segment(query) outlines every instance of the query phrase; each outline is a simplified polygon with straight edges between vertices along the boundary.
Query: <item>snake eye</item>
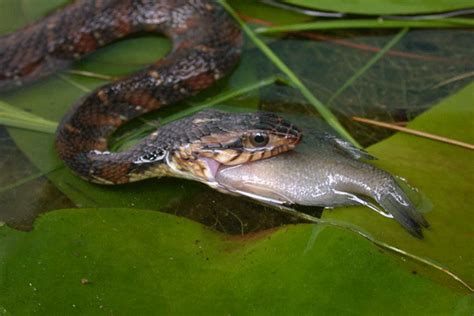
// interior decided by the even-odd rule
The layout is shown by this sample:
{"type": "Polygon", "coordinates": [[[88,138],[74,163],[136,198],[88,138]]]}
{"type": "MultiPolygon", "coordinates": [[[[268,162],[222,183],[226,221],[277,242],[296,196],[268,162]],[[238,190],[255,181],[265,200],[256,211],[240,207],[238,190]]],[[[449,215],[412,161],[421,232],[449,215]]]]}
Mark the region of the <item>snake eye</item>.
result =
{"type": "Polygon", "coordinates": [[[252,133],[250,137],[250,140],[253,146],[258,147],[262,147],[268,144],[269,140],[269,136],[265,133],[259,132],[255,133],[252,133]]]}
{"type": "Polygon", "coordinates": [[[136,161],[134,162],[139,163],[145,163],[154,162],[160,160],[161,160],[165,157],[166,153],[164,150],[160,149],[157,149],[150,152],[148,152],[144,154],[136,161]]]}

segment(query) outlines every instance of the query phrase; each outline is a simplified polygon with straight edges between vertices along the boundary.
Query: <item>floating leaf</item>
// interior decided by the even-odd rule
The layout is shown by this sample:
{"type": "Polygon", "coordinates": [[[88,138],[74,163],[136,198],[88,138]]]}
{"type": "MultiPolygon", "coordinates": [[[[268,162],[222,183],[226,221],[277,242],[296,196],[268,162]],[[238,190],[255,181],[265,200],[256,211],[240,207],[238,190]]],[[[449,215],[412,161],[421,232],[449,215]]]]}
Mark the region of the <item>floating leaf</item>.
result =
{"type": "MultiPolygon", "coordinates": [[[[426,238],[422,241],[417,241],[400,229],[395,221],[386,219],[364,208],[343,208],[323,213],[323,218],[335,219],[359,225],[371,233],[376,239],[383,240],[397,247],[418,255],[431,258],[445,265],[454,271],[472,285],[474,284],[474,251],[471,245],[474,231],[471,219],[474,202],[472,179],[474,172],[474,151],[428,139],[402,133],[398,133],[388,139],[368,148],[369,153],[381,159],[374,163],[395,175],[405,178],[409,184],[419,190],[426,200],[424,207],[431,206],[425,215],[431,227],[424,232],[426,238]]],[[[470,84],[455,95],[444,100],[437,106],[423,114],[410,123],[408,127],[474,144],[474,130],[472,126],[474,119],[474,109],[471,104],[474,97],[474,84],[470,84]]]]}
{"type": "MultiPolygon", "coordinates": [[[[406,262],[386,254],[367,241],[349,232],[320,225],[298,225],[238,238],[215,233],[195,223],[173,216],[135,209],[159,209],[181,198],[191,200],[203,191],[201,185],[179,180],[165,179],[117,187],[106,187],[86,183],[63,169],[49,173],[49,178],[78,205],[108,207],[112,209],[90,209],[53,212],[45,215],[31,234],[0,227],[0,312],[16,314],[33,313],[146,313],[251,313],[260,314],[293,313],[428,314],[473,314],[473,296],[445,275],[411,261],[406,262]],[[125,206],[133,209],[116,209],[125,206]]],[[[357,224],[378,238],[416,254],[439,261],[472,285],[473,255],[469,242],[472,235],[470,209],[472,204],[471,181],[465,180],[472,171],[472,152],[408,136],[398,135],[370,149],[380,158],[379,166],[406,178],[433,202],[433,210],[426,215],[431,224],[424,241],[414,240],[395,223],[364,209],[339,209],[324,213],[323,217],[357,224]]],[[[75,100],[104,81],[65,73],[62,77],[54,77],[24,89],[2,96],[8,103],[56,123],[75,100]]],[[[125,40],[91,56],[76,66],[80,70],[115,76],[125,75],[164,55],[170,47],[166,39],[154,37],[125,40]]],[[[466,105],[473,99],[471,86],[442,105],[420,117],[412,127],[472,142],[472,110],[466,105]]],[[[60,164],[54,151],[52,135],[8,129],[18,145],[42,172],[50,171],[60,164]]],[[[0,0],[1,31],[9,31],[38,16],[31,0],[20,1],[0,0]],[[9,6],[16,7],[29,3],[25,18],[12,21],[15,10],[3,10],[9,6]]],[[[228,81],[213,89],[196,102],[255,77],[254,69],[264,68],[247,53],[241,65],[228,81]]],[[[303,66],[326,81],[323,75],[345,81],[349,76],[334,75],[334,67],[346,67],[347,63],[332,64],[328,70],[303,66]]],[[[245,100],[254,108],[259,99],[252,97],[245,100]]],[[[49,10],[62,1],[51,1],[49,10]]],[[[375,81],[364,78],[363,83],[371,84],[375,81]]],[[[161,112],[167,114],[176,112],[172,109],[161,112]]],[[[302,51],[291,50],[294,56],[302,51]]],[[[394,73],[388,72],[391,83],[394,73]]]]}
{"type": "MultiPolygon", "coordinates": [[[[43,216],[32,233],[17,232],[6,227],[0,228],[0,290],[0,304],[7,312],[24,313],[91,313],[103,311],[110,313],[244,313],[268,314],[275,313],[302,313],[306,312],[372,314],[449,314],[470,315],[474,310],[473,295],[443,274],[417,262],[401,260],[385,253],[363,238],[346,230],[324,225],[295,225],[242,237],[232,237],[214,232],[188,220],[160,213],[128,209],[77,209],[49,213],[43,216]]],[[[472,233],[471,221],[462,220],[469,218],[472,203],[471,182],[467,175],[472,174],[472,151],[437,142],[398,134],[368,149],[380,158],[381,166],[397,174],[404,175],[433,202],[434,208],[426,216],[431,225],[422,241],[412,238],[393,221],[383,218],[365,208],[340,208],[324,213],[323,219],[336,219],[358,224],[375,236],[419,255],[434,258],[471,283],[473,253],[468,236],[472,233]]],[[[459,93],[416,119],[410,127],[438,133],[468,142],[474,141],[474,134],[466,131],[473,113],[469,104],[474,92],[474,85],[470,85],[459,93]]]]}
{"type": "Polygon", "coordinates": [[[285,0],[284,2],[318,10],[324,10],[348,13],[369,14],[405,14],[426,13],[430,13],[446,11],[469,8],[472,8],[472,1],[468,0],[419,0],[415,1],[409,0],[353,0],[349,1],[343,0],[320,0],[316,1],[312,0],[285,0]]]}
{"type": "Polygon", "coordinates": [[[415,264],[409,271],[399,258],[391,258],[362,238],[343,230],[317,225],[295,225],[246,237],[232,238],[209,230],[188,220],[156,212],[121,209],[82,209],[50,213],[41,218],[33,232],[23,233],[4,227],[0,228],[0,290],[0,306],[12,314],[93,314],[97,313],[118,314],[301,314],[318,312],[324,314],[402,314],[451,314],[468,315],[474,308],[473,297],[460,291],[441,286],[422,275],[415,264]]]}

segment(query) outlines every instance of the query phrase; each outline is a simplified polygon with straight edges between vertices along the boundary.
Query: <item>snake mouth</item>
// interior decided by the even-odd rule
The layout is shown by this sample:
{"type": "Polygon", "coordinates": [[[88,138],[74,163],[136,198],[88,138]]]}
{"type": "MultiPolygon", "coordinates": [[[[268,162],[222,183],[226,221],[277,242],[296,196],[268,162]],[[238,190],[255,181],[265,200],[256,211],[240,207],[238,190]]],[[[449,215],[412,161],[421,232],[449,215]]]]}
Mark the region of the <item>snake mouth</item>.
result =
{"type": "Polygon", "coordinates": [[[293,149],[296,145],[297,141],[273,147],[263,148],[255,150],[228,149],[222,150],[212,150],[202,149],[194,151],[190,145],[183,146],[180,150],[177,150],[169,154],[167,158],[167,163],[172,172],[172,176],[198,181],[206,184],[215,189],[219,190],[223,188],[220,183],[216,180],[220,172],[228,168],[275,156],[293,149]]]}
{"type": "Polygon", "coordinates": [[[200,157],[202,158],[199,158],[197,163],[200,169],[197,174],[199,176],[207,183],[212,183],[216,182],[216,176],[219,171],[226,167],[225,165],[214,159],[205,157],[200,157]]]}
{"type": "MultiPolygon", "coordinates": [[[[179,154],[171,155],[169,156],[167,161],[168,165],[172,171],[172,175],[174,176],[201,182],[215,189],[219,190],[223,188],[217,180],[219,173],[229,168],[236,166],[235,159],[227,162],[228,156],[224,156],[215,154],[211,156],[204,153],[192,159],[184,159],[179,154]]],[[[251,156],[255,156],[255,153],[241,153],[240,155],[245,157],[238,160],[244,159],[245,163],[255,160],[251,156]]],[[[260,153],[257,153],[257,157],[261,157],[260,153]]],[[[228,192],[228,189],[223,190],[228,192]]]]}
{"type": "Polygon", "coordinates": [[[216,180],[216,177],[220,171],[230,166],[224,164],[215,159],[203,156],[193,160],[185,160],[175,156],[170,156],[167,162],[172,171],[173,176],[177,176],[183,178],[198,181],[206,184],[216,189],[219,185],[216,180]]]}
{"type": "Polygon", "coordinates": [[[220,187],[216,179],[220,171],[227,167],[246,164],[251,162],[269,158],[294,149],[301,139],[301,133],[294,125],[271,113],[262,112],[254,114],[244,114],[221,117],[212,121],[203,117],[196,118],[192,120],[194,134],[199,134],[199,138],[194,135],[192,140],[173,148],[169,154],[168,165],[175,176],[199,181],[217,189],[220,187]]]}
{"type": "Polygon", "coordinates": [[[211,150],[205,150],[195,151],[191,150],[192,146],[187,145],[169,155],[167,159],[168,165],[173,172],[173,176],[189,179],[202,182],[214,188],[219,188],[220,186],[216,180],[216,176],[220,171],[233,166],[249,163],[253,161],[269,158],[288,151],[294,148],[297,142],[271,147],[255,150],[249,150],[243,151],[239,149],[211,150]]]}

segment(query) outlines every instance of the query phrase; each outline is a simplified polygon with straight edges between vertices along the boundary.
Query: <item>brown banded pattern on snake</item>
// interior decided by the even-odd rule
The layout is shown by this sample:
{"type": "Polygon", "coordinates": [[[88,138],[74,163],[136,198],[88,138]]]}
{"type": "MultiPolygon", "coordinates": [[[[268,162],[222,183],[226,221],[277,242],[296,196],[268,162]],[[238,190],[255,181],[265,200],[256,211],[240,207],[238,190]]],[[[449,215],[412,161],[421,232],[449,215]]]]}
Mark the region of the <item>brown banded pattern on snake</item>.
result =
{"type": "Polygon", "coordinates": [[[212,181],[218,164],[235,164],[269,157],[294,148],[300,139],[300,133],[292,124],[273,114],[267,113],[241,114],[231,114],[214,111],[206,111],[160,128],[130,150],[114,153],[107,151],[107,138],[120,126],[136,117],[196,94],[230,72],[239,60],[243,40],[240,30],[223,9],[212,0],[78,0],[41,20],[11,34],[0,38],[0,91],[8,90],[39,79],[66,67],[74,61],[83,57],[101,47],[128,35],[144,31],[165,34],[173,41],[173,49],[169,55],[139,72],[99,88],[76,103],[63,119],[57,131],[56,148],[64,163],[81,177],[89,181],[107,184],[125,183],[155,176],[176,175],[205,182],[212,181]]]}

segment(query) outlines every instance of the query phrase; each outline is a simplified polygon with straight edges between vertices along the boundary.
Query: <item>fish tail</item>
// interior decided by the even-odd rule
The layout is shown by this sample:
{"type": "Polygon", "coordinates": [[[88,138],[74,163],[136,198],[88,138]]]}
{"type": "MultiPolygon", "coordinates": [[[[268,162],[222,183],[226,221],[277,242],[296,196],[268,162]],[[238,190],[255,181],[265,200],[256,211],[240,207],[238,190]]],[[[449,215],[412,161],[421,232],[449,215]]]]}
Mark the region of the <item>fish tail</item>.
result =
{"type": "Polygon", "coordinates": [[[392,215],[394,219],[398,222],[410,233],[421,240],[423,238],[422,227],[427,228],[429,225],[423,215],[417,211],[415,207],[406,194],[396,182],[393,178],[382,187],[376,197],[377,202],[388,212],[392,215]]]}

